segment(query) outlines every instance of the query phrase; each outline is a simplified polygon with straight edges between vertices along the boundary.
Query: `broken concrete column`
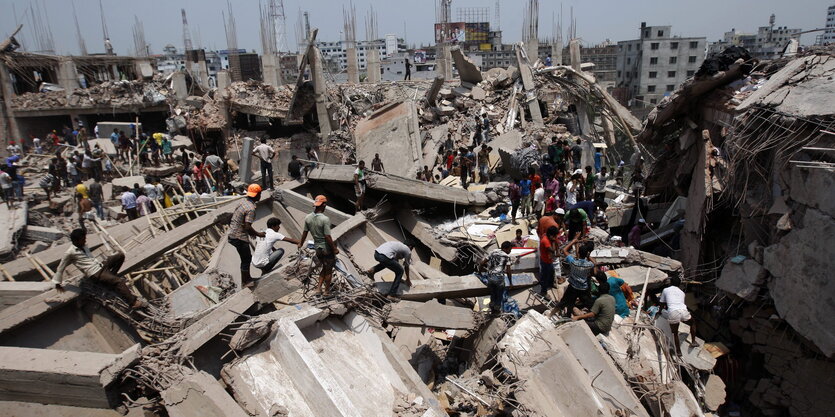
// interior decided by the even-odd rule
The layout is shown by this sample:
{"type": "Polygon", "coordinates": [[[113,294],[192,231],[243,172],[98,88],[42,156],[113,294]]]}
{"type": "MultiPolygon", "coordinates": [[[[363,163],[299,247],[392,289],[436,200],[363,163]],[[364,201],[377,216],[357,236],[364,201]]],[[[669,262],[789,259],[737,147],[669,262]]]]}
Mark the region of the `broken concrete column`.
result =
{"type": "Polygon", "coordinates": [[[357,51],[356,47],[352,46],[347,48],[346,52],[347,64],[347,79],[348,83],[357,84],[359,83],[359,77],[358,62],[357,51]]]}
{"type": "Polygon", "coordinates": [[[373,83],[380,82],[381,78],[381,65],[379,51],[375,48],[366,51],[366,71],[367,75],[366,78],[366,82],[373,83]]]}
{"type": "Polygon", "coordinates": [[[65,89],[68,98],[74,89],[79,88],[78,72],[74,62],[70,56],[61,56],[60,58],[58,69],[58,84],[65,89]]]}
{"type": "Polygon", "coordinates": [[[186,81],[186,73],[178,71],[173,73],[171,79],[172,87],[174,91],[178,104],[183,104],[188,96],[188,89],[186,81]]]}
{"type": "Polygon", "coordinates": [[[450,49],[451,54],[458,72],[459,77],[462,82],[468,82],[473,84],[477,84],[483,80],[483,77],[478,67],[467,57],[463,53],[460,47],[457,46],[450,49]]]}
{"type": "Polygon", "coordinates": [[[437,45],[436,60],[436,69],[437,75],[442,77],[446,80],[452,79],[452,66],[450,50],[450,46],[446,43],[442,43],[437,45]]]}
{"type": "Polygon", "coordinates": [[[225,90],[231,83],[231,75],[227,70],[217,71],[216,80],[216,85],[219,91],[225,90]]]}
{"type": "Polygon", "coordinates": [[[443,87],[444,79],[441,75],[436,75],[430,88],[426,93],[426,102],[435,107],[436,103],[436,99],[442,87],[443,87]]]}
{"type": "Polygon", "coordinates": [[[529,63],[533,66],[539,58],[539,54],[538,50],[539,46],[539,39],[533,38],[526,41],[526,51],[529,63]]]}
{"type": "MultiPolygon", "coordinates": [[[[531,67],[528,62],[522,55],[521,51],[517,46],[516,53],[517,61],[518,63],[524,89],[529,94],[526,94],[526,101],[533,123],[540,126],[544,125],[544,122],[539,105],[531,67]]],[[[524,123],[524,117],[521,117],[522,122],[524,123]]]]}
{"type": "Polygon", "coordinates": [[[255,139],[246,136],[242,141],[242,145],[239,166],[239,177],[244,184],[249,184],[252,179],[252,152],[255,146],[255,139]]]}
{"type": "Polygon", "coordinates": [[[324,76],[320,49],[315,46],[311,46],[312,54],[308,57],[313,77],[314,90],[317,116],[319,122],[320,132],[323,140],[327,140],[332,130],[327,104],[326,89],[326,82],[324,76]]]}
{"type": "Polygon", "coordinates": [[[276,54],[266,53],[262,55],[261,63],[262,61],[262,69],[264,84],[275,86],[279,86],[283,84],[281,73],[279,66],[279,59],[276,54]]]}
{"type": "MultiPolygon", "coordinates": [[[[591,135],[591,127],[588,115],[588,110],[586,107],[586,103],[575,103],[580,124],[581,135],[591,135]]],[[[581,64],[580,45],[578,39],[572,39],[569,43],[569,48],[571,67],[577,72],[582,73],[581,64]]],[[[578,76],[577,78],[583,78],[578,76]]]]}
{"type": "Polygon", "coordinates": [[[563,39],[559,38],[553,42],[551,46],[552,56],[552,65],[562,65],[562,59],[563,45],[562,40],[563,39]]]}
{"type": "Polygon", "coordinates": [[[139,344],[120,354],[113,354],[13,347],[0,347],[0,400],[44,403],[94,408],[111,408],[120,403],[121,399],[117,392],[113,392],[110,388],[123,370],[139,359],[139,344]]]}

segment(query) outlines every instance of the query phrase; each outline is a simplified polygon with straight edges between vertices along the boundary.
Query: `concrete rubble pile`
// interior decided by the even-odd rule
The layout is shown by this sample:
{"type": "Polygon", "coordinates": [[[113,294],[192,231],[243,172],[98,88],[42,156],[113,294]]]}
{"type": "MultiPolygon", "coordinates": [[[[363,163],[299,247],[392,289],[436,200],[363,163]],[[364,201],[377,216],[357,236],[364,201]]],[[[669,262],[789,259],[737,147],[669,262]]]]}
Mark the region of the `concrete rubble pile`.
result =
{"type": "Polygon", "coordinates": [[[686,198],[680,244],[685,271],[694,271],[694,280],[705,282],[692,288],[696,302],[708,308],[701,316],[713,327],[714,339],[724,341],[719,360],[729,392],[738,392],[734,401],[749,405],[764,415],[821,415],[831,413],[832,385],[815,383],[834,370],[835,336],[832,332],[832,284],[825,278],[834,265],[830,240],[835,212],[831,202],[835,180],[832,157],[835,89],[831,81],[835,65],[835,51],[830,47],[812,48],[800,55],[759,63],[730,50],[717,58],[717,69],[684,85],[652,111],[639,140],[653,150],[659,149],[647,180],[647,192],[686,198]],[[756,375],[748,379],[726,378],[729,374],[756,375]],[[741,361],[754,356],[756,361],[741,361]]]}
{"type": "MultiPolygon", "coordinates": [[[[719,313],[707,303],[687,306],[710,324],[736,314],[730,326],[760,355],[771,375],[744,389],[778,408],[818,411],[819,403],[799,401],[810,382],[785,369],[795,362],[824,378],[831,352],[826,335],[815,334],[811,320],[826,295],[804,292],[803,273],[820,273],[827,264],[803,253],[804,268],[792,269],[776,265],[775,255],[795,250],[784,246],[831,226],[827,204],[794,185],[810,179],[821,189],[833,183],[822,171],[784,172],[782,200],[771,195],[772,188],[742,179],[739,168],[747,162],[722,162],[709,146],[721,136],[708,117],[749,127],[745,117],[725,116],[704,104],[737,100],[736,111],[780,123],[799,123],[794,129],[829,129],[827,114],[809,114],[787,83],[809,95],[835,62],[816,55],[796,58],[762,83],[755,68],[700,77],[660,106],[640,134],[641,124],[585,72],[578,53],[571,66],[546,67],[530,63],[521,44],[515,66],[482,72],[458,48],[451,52],[460,80],[326,86],[323,93],[300,78],[298,86],[273,87],[249,80],[197,95],[170,93],[156,81],[101,85],[71,93],[98,105],[154,88],[172,105],[171,131],[198,131],[225,147],[224,158],[244,168],[196,192],[182,189],[190,167],[162,163],[165,198],[141,218],[125,219],[116,196],[144,181],[132,160],[113,164],[120,171],[108,186],[106,219],[89,220],[86,244],[93,255],[124,254],[118,274],[149,307],[135,309],[114,292],[71,266],[62,291],[49,282],[70,244],[64,236],[80,220],[71,190],[62,190],[47,201],[36,189],[14,207],[24,218],[3,240],[15,244],[27,232],[30,240],[50,241],[10,249],[10,254],[24,255],[3,264],[0,284],[0,406],[13,414],[211,416],[716,416],[737,381],[728,370],[730,354],[718,340],[729,340],[717,331],[700,326],[701,338],[675,346],[673,328],[657,310],[640,308],[675,277],[696,282],[704,273],[711,222],[729,215],[717,201],[732,195],[748,213],[749,224],[719,235],[728,240],[712,249],[750,248],[750,256],[730,259],[715,286],[735,289],[744,300],[719,313]],[[552,139],[582,142],[583,166],[593,165],[594,147],[608,146],[614,154],[633,149],[653,162],[644,194],[611,179],[605,185],[603,219],[590,219],[583,245],[593,245],[592,256],[636,301],[624,317],[615,316],[612,330],[596,335],[586,322],[551,314],[569,286],[564,257],[554,262],[559,270],[553,289],[540,284],[539,216],[508,218],[509,182],[540,168],[552,139]],[[286,254],[251,286],[244,285],[238,252],[230,241],[230,216],[240,206],[246,177],[262,180],[253,171],[255,139],[233,135],[239,114],[276,122],[281,137],[274,166],[283,178],[291,153],[305,159],[303,175],[265,191],[257,203],[252,228],[262,232],[273,217],[289,240],[274,244],[286,254]],[[315,290],[319,267],[312,245],[291,243],[301,237],[316,195],[326,195],[330,233],[338,251],[329,296],[315,290]],[[490,146],[488,177],[463,185],[457,177],[442,178],[437,154],[478,142],[476,116],[487,116],[488,130],[480,147],[490,146]],[[491,290],[477,264],[521,229],[527,242],[515,248],[501,314],[490,313],[491,290]],[[392,291],[394,272],[376,271],[375,250],[386,241],[415,242],[407,282],[392,291]],[[762,233],[776,240],[729,245],[737,237],[761,231],[752,219],[776,220],[780,233],[762,233]],[[665,226],[642,237],[639,247],[626,246],[621,239],[638,221],[659,222],[665,226]],[[364,205],[357,201],[356,161],[370,164],[376,153],[385,164],[385,170],[364,173],[364,205]],[[775,299],[765,302],[767,290],[791,296],[792,310],[775,299]],[[309,144],[323,153],[317,162],[305,159],[299,148],[309,144]],[[652,155],[662,144],[680,164],[652,155]],[[791,331],[791,340],[773,342],[775,331],[791,331]],[[766,214],[756,216],[755,202],[770,201],[766,214]],[[686,125],[682,140],[661,137],[686,125]],[[705,106],[695,121],[681,115],[705,106]],[[665,105],[685,101],[674,112],[664,113],[665,105]],[[415,178],[425,166],[433,178],[415,178]],[[682,251],[671,248],[680,235],[682,251]],[[787,98],[779,103],[768,91],[787,98]]],[[[770,156],[777,145],[805,154],[791,158],[812,162],[818,139],[787,145],[772,144],[758,151],[770,156]]],[[[86,106],[60,101],[57,93],[33,93],[25,102],[37,107],[86,106]]],[[[32,177],[43,177],[48,161],[35,155],[27,160],[32,177]]],[[[209,139],[177,149],[174,159],[207,148],[209,139]]],[[[724,137],[727,152],[734,156],[754,148],[724,137]]],[[[703,299],[712,286],[697,289],[703,299]]]]}
{"type": "Polygon", "coordinates": [[[18,110],[47,110],[59,108],[68,108],[107,107],[122,108],[154,106],[165,104],[173,92],[163,79],[157,79],[150,81],[131,81],[127,80],[115,81],[108,81],[89,88],[76,89],[69,93],[65,91],[53,91],[29,93],[13,96],[11,100],[11,106],[18,110]]]}

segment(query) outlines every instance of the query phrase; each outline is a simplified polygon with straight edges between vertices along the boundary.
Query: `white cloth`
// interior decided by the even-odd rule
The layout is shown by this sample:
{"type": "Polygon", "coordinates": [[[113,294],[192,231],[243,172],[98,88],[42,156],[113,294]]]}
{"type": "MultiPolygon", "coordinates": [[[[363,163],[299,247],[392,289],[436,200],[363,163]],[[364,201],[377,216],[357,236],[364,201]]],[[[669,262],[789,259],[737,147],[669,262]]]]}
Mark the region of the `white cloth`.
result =
{"type": "Polygon", "coordinates": [[[685,322],[691,319],[691,316],[688,310],[665,310],[667,309],[661,311],[661,315],[671,324],[678,324],[682,322],[685,322]]]}
{"type": "Polygon", "coordinates": [[[667,304],[668,310],[672,311],[677,310],[682,310],[687,311],[687,307],[685,303],[685,293],[679,288],[674,286],[670,286],[662,290],[660,301],[667,304]]]}
{"type": "Polygon", "coordinates": [[[566,189],[566,205],[569,206],[573,205],[577,203],[577,192],[575,191],[576,183],[572,181],[567,184],[566,189]]]}
{"type": "Polygon", "coordinates": [[[397,241],[389,241],[379,246],[375,251],[393,260],[405,259],[405,263],[410,264],[411,250],[407,245],[397,241]]]}
{"type": "Polygon", "coordinates": [[[258,155],[261,160],[268,162],[270,162],[274,153],[273,148],[266,144],[262,143],[255,147],[253,151],[258,155]]]}
{"type": "Polygon", "coordinates": [[[157,195],[157,189],[153,184],[147,183],[143,186],[143,190],[146,196],[150,199],[155,200],[158,198],[157,195]]]}
{"type": "Polygon", "coordinates": [[[266,236],[262,239],[258,240],[258,242],[252,256],[252,265],[259,267],[263,267],[267,265],[269,261],[269,257],[273,251],[273,247],[276,242],[281,241],[285,239],[285,235],[268,228],[265,232],[266,236]]]}
{"type": "Polygon", "coordinates": [[[63,274],[66,267],[70,265],[74,265],[83,273],[86,278],[96,274],[103,269],[102,263],[92,255],[88,247],[80,248],[72,244],[65,253],[51,281],[60,285],[63,281],[63,274]]]}

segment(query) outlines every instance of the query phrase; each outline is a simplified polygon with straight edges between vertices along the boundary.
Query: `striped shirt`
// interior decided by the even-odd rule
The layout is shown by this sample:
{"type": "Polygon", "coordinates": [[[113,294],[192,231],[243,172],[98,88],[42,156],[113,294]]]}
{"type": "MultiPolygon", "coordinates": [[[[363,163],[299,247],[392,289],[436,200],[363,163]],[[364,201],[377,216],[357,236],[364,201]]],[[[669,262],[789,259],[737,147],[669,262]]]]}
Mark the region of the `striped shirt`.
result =
{"type": "Polygon", "coordinates": [[[244,223],[253,223],[255,219],[255,212],[256,206],[250,199],[246,198],[239,205],[235,210],[232,215],[229,234],[229,239],[236,239],[248,242],[249,236],[248,232],[244,228],[244,223]]]}

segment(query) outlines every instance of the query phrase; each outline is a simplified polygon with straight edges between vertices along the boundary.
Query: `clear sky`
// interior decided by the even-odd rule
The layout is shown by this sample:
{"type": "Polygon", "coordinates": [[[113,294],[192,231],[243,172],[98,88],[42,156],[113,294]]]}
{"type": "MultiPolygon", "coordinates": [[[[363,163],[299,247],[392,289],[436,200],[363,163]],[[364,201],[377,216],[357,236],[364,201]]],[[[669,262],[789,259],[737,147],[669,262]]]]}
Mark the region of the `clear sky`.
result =
{"type": "MultiPolygon", "coordinates": [[[[539,38],[552,37],[554,19],[562,7],[565,30],[572,7],[577,24],[577,34],[585,44],[595,44],[607,39],[614,41],[636,38],[641,21],[650,25],[673,25],[673,35],[690,36],[706,36],[710,42],[720,39],[724,32],[734,28],[743,32],[756,32],[757,27],[767,25],[770,14],[776,14],[776,25],[806,30],[824,27],[828,6],[835,4],[835,0],[580,0],[572,1],[540,0],[539,38]]],[[[181,50],[183,43],[180,9],[184,8],[187,12],[194,45],[212,49],[226,49],[226,42],[222,15],[227,9],[227,0],[102,0],[109,33],[117,54],[129,54],[133,48],[132,27],[135,15],[144,25],[145,37],[153,53],[160,53],[164,45],[171,43],[181,50]]],[[[79,50],[72,7],[74,1],[82,33],[89,53],[103,52],[102,27],[98,0],[0,0],[0,35],[6,36],[16,27],[15,14],[24,26],[22,40],[29,50],[35,49],[35,34],[29,18],[30,5],[42,5],[46,12],[57,52],[61,54],[77,54],[79,50]]],[[[435,8],[435,0],[353,0],[357,15],[357,39],[365,38],[365,17],[372,4],[378,16],[379,35],[394,34],[405,38],[411,46],[432,43],[435,8]]],[[[296,49],[296,30],[302,10],[310,13],[311,26],[320,28],[319,40],[337,40],[342,36],[343,8],[349,2],[338,0],[284,0],[288,43],[292,50],[296,49]]],[[[230,0],[236,21],[239,47],[260,52],[259,19],[259,0],[230,0]]],[[[500,24],[505,44],[521,40],[524,0],[500,0],[500,24]]],[[[452,17],[455,21],[459,7],[489,7],[491,24],[495,23],[495,0],[452,0],[452,17]]],[[[801,44],[814,43],[814,33],[802,37],[801,44]]]]}

